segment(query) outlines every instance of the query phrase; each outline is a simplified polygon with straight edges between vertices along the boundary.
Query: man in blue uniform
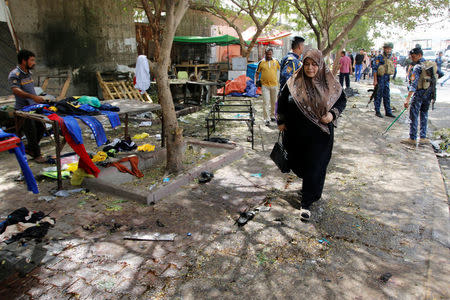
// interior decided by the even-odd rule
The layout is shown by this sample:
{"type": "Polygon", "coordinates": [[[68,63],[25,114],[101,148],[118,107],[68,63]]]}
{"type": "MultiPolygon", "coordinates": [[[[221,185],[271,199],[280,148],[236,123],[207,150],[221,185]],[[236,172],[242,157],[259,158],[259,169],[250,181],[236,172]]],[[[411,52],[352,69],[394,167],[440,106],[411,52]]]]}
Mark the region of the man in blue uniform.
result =
{"type": "Polygon", "coordinates": [[[420,118],[420,144],[426,144],[430,141],[427,138],[427,129],[428,111],[434,96],[433,90],[432,79],[436,79],[437,73],[437,67],[435,62],[427,61],[423,58],[423,52],[421,48],[415,48],[410,51],[410,53],[413,63],[413,68],[410,73],[409,80],[408,95],[405,101],[404,105],[407,109],[410,105],[410,131],[408,139],[401,141],[402,143],[415,146],[416,144],[419,116],[420,118]],[[412,97],[411,103],[409,102],[412,97]]]}
{"type": "Polygon", "coordinates": [[[289,78],[291,77],[294,72],[301,68],[302,64],[301,62],[301,58],[304,48],[304,43],[305,39],[301,37],[297,36],[292,39],[291,48],[293,49],[283,58],[281,62],[280,83],[280,92],[289,78]]]}
{"type": "MultiPolygon", "coordinates": [[[[31,71],[34,67],[36,63],[35,60],[35,55],[33,52],[26,50],[20,50],[18,53],[18,61],[19,65],[11,71],[8,77],[8,81],[16,100],[15,105],[15,110],[20,110],[26,106],[38,103],[45,103],[46,101],[43,97],[36,95],[33,80],[31,76],[31,71]]],[[[23,130],[27,140],[27,144],[25,148],[26,153],[32,157],[36,162],[41,163],[45,162],[45,160],[41,155],[39,143],[43,136],[45,129],[43,123],[28,119],[24,123],[23,130]]]]}
{"type": "Polygon", "coordinates": [[[375,108],[375,112],[376,116],[382,118],[381,111],[380,113],[381,100],[383,97],[383,103],[385,111],[385,115],[389,117],[395,117],[392,113],[390,105],[390,75],[394,75],[394,65],[392,59],[391,54],[393,47],[393,43],[385,43],[383,46],[383,53],[378,55],[375,60],[373,67],[374,77],[374,86],[378,85],[378,90],[374,102],[375,108]]]}

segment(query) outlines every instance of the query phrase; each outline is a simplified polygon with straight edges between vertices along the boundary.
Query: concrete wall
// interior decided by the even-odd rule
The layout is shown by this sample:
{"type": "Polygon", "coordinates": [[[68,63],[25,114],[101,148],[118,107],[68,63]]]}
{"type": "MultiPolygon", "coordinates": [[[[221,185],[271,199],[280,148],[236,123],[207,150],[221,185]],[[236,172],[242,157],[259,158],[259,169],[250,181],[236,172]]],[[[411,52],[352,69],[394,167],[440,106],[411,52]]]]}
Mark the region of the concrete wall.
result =
{"type": "Polygon", "coordinates": [[[9,5],[21,47],[35,52],[38,58],[38,73],[49,72],[54,73],[64,69],[75,69],[73,82],[69,94],[87,93],[93,95],[96,91],[96,80],[92,73],[96,70],[113,70],[117,64],[129,65],[135,62],[137,55],[135,32],[132,7],[125,6],[124,1],[110,0],[79,0],[75,1],[59,0],[9,0],[9,5]]]}

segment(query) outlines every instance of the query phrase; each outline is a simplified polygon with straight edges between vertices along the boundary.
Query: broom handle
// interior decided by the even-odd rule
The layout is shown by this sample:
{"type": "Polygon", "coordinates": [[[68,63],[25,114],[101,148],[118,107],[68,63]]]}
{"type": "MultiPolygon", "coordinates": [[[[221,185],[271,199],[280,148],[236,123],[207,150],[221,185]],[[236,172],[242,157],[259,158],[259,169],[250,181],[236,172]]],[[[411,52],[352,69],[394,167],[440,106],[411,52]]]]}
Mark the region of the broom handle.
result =
{"type": "Polygon", "coordinates": [[[405,107],[401,112],[395,119],[387,128],[383,133],[383,135],[386,134],[393,125],[400,117],[403,114],[406,109],[405,107]]]}

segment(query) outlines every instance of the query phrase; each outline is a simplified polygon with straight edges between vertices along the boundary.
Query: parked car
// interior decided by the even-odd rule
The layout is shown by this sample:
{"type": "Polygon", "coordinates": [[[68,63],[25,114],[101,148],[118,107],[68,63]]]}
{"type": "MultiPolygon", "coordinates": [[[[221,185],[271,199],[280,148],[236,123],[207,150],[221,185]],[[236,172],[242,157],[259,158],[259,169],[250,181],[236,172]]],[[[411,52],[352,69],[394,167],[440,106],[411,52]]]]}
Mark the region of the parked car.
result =
{"type": "Polygon", "coordinates": [[[435,60],[437,56],[436,55],[436,51],[432,50],[424,50],[423,53],[423,58],[426,60],[433,60],[433,61],[435,60]]]}

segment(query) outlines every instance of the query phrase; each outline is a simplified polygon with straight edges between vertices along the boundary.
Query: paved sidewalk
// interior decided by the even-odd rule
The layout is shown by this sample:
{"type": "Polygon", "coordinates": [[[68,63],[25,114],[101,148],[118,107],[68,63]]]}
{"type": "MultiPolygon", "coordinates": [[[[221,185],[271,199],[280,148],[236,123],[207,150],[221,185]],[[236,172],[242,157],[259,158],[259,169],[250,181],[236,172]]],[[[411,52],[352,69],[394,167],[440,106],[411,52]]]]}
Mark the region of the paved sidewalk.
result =
{"type": "MultiPolygon", "coordinates": [[[[0,207],[2,215],[24,204],[31,209],[48,210],[56,206],[57,225],[48,235],[53,238],[37,245],[31,242],[28,249],[35,254],[30,261],[39,266],[22,278],[19,273],[2,284],[0,294],[8,298],[62,299],[74,297],[82,299],[209,299],[213,298],[288,299],[441,299],[449,298],[450,271],[447,267],[450,261],[449,216],[446,192],[437,160],[430,146],[411,148],[400,144],[399,140],[407,136],[407,125],[403,117],[385,137],[380,134],[393,119],[375,117],[373,111],[366,107],[368,86],[358,85],[361,95],[350,99],[336,131],[335,146],[327,177],[323,199],[312,207],[312,222],[304,223],[299,220],[297,191],[302,184],[295,176],[278,172],[268,156],[277,135],[276,126],[262,126],[260,100],[256,100],[258,115],[255,150],[246,141],[246,126],[223,127],[222,136],[231,136],[246,148],[247,152],[242,159],[217,171],[213,180],[205,185],[191,184],[182,191],[149,208],[132,202],[120,203],[123,209],[116,212],[104,211],[102,204],[118,200],[107,195],[98,194],[80,199],[65,198],[53,203],[39,203],[31,199],[24,199],[21,187],[2,177],[4,200],[0,207]],[[122,235],[136,231],[178,233],[175,242],[139,242],[122,240],[122,235]],[[245,226],[239,229],[234,223],[240,211],[260,205],[263,201],[271,201],[272,211],[259,213],[245,226]],[[163,223],[166,227],[157,227],[156,220],[163,223]],[[260,172],[262,177],[251,176],[260,172]]],[[[16,256],[18,245],[0,251],[16,256]]],[[[394,107],[401,108],[400,97],[396,97],[394,107]]],[[[23,253],[24,263],[28,254],[23,253]]]]}

